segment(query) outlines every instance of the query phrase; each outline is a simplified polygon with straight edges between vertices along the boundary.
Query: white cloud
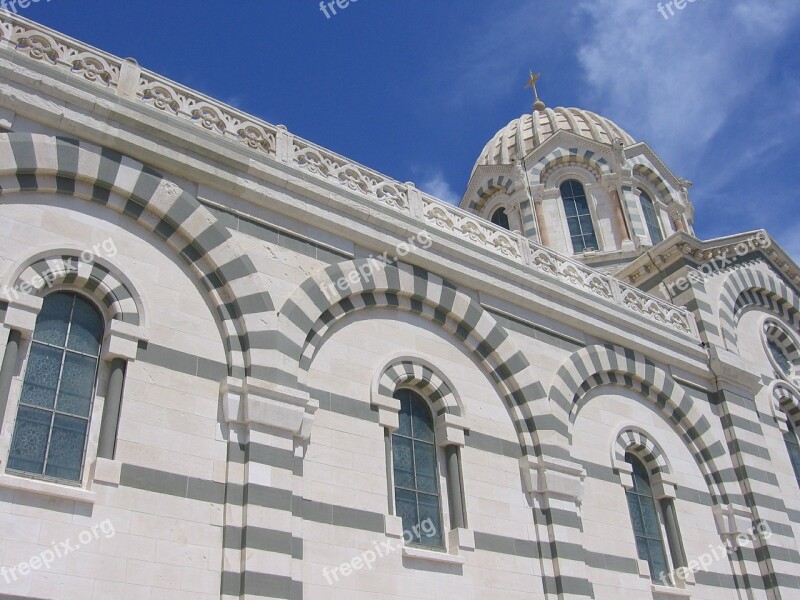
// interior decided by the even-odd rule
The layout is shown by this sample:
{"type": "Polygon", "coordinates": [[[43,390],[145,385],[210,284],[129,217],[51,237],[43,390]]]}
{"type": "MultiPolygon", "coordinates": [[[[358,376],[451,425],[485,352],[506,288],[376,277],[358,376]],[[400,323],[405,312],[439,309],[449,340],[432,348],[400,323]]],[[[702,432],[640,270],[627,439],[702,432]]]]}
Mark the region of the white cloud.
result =
{"type": "Polygon", "coordinates": [[[800,4],[793,0],[697,0],[665,21],[658,9],[656,0],[581,0],[578,11],[588,28],[578,54],[590,86],[591,104],[597,111],[620,121],[639,138],[658,141],[655,149],[669,162],[680,156],[686,164],[698,157],[724,124],[731,112],[745,102],[766,76],[772,55],[800,16],[800,4]]]}
{"type": "Polygon", "coordinates": [[[458,204],[461,198],[459,194],[456,193],[445,179],[441,171],[436,171],[430,174],[419,184],[419,188],[424,191],[433,196],[451,204],[458,204]]]}

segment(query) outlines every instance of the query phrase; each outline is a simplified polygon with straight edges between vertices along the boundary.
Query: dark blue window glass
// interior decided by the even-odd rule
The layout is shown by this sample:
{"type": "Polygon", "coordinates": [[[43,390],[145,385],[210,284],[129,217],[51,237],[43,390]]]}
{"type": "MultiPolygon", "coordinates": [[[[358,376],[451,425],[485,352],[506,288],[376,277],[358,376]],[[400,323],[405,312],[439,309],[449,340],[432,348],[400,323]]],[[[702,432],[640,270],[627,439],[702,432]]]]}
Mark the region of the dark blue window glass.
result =
{"type": "Polygon", "coordinates": [[[794,471],[798,485],[800,485],[800,442],[798,439],[797,432],[790,421],[789,423],[789,431],[785,436],[785,440],[787,448],[794,471]]]}
{"type": "Polygon", "coordinates": [[[61,480],[80,481],[100,350],[104,328],[102,317],[90,303],[76,294],[59,292],[47,296],[37,320],[29,355],[8,462],[8,469],[61,480]]]}
{"type": "Polygon", "coordinates": [[[503,208],[499,208],[495,210],[491,217],[491,222],[496,225],[504,228],[510,231],[510,225],[507,213],[503,208]]]}
{"type": "Polygon", "coordinates": [[[644,192],[640,192],[640,200],[645,220],[653,245],[660,243],[664,239],[657,213],[653,200],[644,192]]]}
{"type": "Polygon", "coordinates": [[[788,357],[785,352],[774,339],[768,339],[767,342],[768,349],[779,367],[783,375],[791,376],[792,372],[792,365],[788,357]]]}
{"type": "Polygon", "coordinates": [[[670,570],[666,557],[664,544],[656,505],[652,490],[648,472],[640,460],[631,454],[626,454],[625,460],[633,467],[633,487],[626,491],[629,510],[639,559],[648,562],[652,579],[659,582],[670,570]]]}
{"type": "Polygon", "coordinates": [[[401,517],[406,538],[412,536],[412,543],[428,546],[442,547],[440,498],[433,418],[425,401],[412,391],[402,388],[393,395],[401,403],[399,428],[392,434],[392,446],[396,509],[397,515],[401,517]]]}
{"type": "Polygon", "coordinates": [[[567,180],[561,184],[560,190],[567,220],[574,253],[578,254],[587,251],[598,250],[599,248],[583,184],[575,180],[567,180]]]}

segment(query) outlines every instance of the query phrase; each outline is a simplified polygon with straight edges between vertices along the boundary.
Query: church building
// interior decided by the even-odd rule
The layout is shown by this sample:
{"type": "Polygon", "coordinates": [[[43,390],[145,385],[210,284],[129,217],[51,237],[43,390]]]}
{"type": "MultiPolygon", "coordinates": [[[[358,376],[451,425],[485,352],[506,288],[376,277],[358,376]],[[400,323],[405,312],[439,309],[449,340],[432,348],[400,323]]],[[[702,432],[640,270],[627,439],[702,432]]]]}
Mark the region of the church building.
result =
{"type": "Polygon", "coordinates": [[[696,238],[690,184],[619,124],[585,109],[549,107],[540,99],[481,148],[459,206],[451,205],[242,111],[5,10],[0,13],[0,562],[0,600],[799,600],[800,585],[800,268],[763,229],[706,241],[696,238]]]}

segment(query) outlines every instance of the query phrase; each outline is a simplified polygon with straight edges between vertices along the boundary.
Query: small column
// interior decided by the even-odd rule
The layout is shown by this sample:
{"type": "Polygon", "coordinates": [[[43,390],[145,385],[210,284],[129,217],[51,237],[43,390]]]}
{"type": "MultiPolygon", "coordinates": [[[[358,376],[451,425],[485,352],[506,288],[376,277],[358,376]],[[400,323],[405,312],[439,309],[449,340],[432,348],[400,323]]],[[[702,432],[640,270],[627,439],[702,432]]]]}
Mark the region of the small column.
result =
{"type": "Polygon", "coordinates": [[[550,242],[546,224],[543,212],[544,210],[543,205],[544,197],[542,193],[537,193],[534,197],[533,207],[532,207],[536,221],[538,231],[541,244],[546,247],[550,247],[550,242]]]}
{"type": "Polygon", "coordinates": [[[683,546],[674,503],[674,499],[670,497],[664,497],[660,502],[664,518],[667,536],[667,539],[674,568],[677,569],[688,565],[685,553],[683,546]]]}
{"type": "Polygon", "coordinates": [[[436,417],[435,426],[437,444],[445,450],[447,474],[448,502],[450,511],[451,530],[466,529],[465,504],[463,496],[462,477],[460,462],[460,452],[459,448],[465,445],[464,431],[466,427],[465,421],[460,417],[445,413],[436,417]]]}
{"type": "Polygon", "coordinates": [[[0,371],[0,424],[3,422],[8,401],[12,379],[15,373],[18,362],[19,352],[19,348],[22,338],[22,334],[19,330],[13,329],[10,331],[0,371]]]}
{"type": "MultiPolygon", "coordinates": [[[[684,568],[688,566],[687,560],[683,545],[675,504],[677,493],[676,485],[662,473],[653,478],[652,485],[654,496],[657,501],[662,513],[666,532],[666,542],[671,559],[673,572],[677,574],[679,579],[686,582],[695,583],[691,572],[686,572],[684,568]]],[[[629,483],[633,483],[631,478],[629,483]]]]}
{"type": "MultiPolygon", "coordinates": [[[[136,361],[139,342],[146,339],[143,329],[125,322],[113,320],[106,334],[100,359],[111,363],[108,383],[104,401],[98,445],[97,457],[100,464],[104,460],[113,460],[115,451],[118,428],[124,389],[124,380],[128,362],[136,361]]],[[[100,465],[95,477],[105,481],[104,465],[100,465]]]]}
{"type": "Polygon", "coordinates": [[[683,232],[687,231],[684,215],[685,208],[675,202],[668,207],[668,213],[672,221],[674,227],[676,231],[683,232]]]}
{"type": "Polygon", "coordinates": [[[113,358],[111,365],[111,369],[102,417],[97,457],[99,458],[112,460],[114,456],[122,398],[126,361],[121,358],[113,358]]]}
{"type": "Polygon", "coordinates": [[[42,299],[28,294],[22,294],[9,301],[4,321],[4,326],[9,329],[8,340],[0,369],[0,428],[4,421],[13,379],[19,363],[19,355],[23,339],[30,339],[34,331],[37,317],[42,305],[42,299]]]}
{"type": "Polygon", "coordinates": [[[451,553],[456,554],[460,550],[475,550],[474,533],[467,528],[466,507],[463,489],[460,450],[465,444],[464,432],[467,428],[466,420],[462,417],[453,414],[443,413],[435,418],[436,439],[438,446],[444,450],[446,460],[448,504],[450,515],[450,531],[448,536],[451,553]]]}
{"type": "Polygon", "coordinates": [[[387,514],[391,515],[395,512],[394,489],[394,482],[392,462],[393,447],[392,446],[392,436],[393,430],[385,426],[384,431],[385,463],[387,487],[388,486],[387,494],[388,510],[387,514]]]}
{"type": "Polygon", "coordinates": [[[459,446],[452,444],[445,447],[446,456],[447,472],[448,493],[450,509],[450,515],[451,529],[457,529],[466,528],[465,515],[463,497],[459,446]]]}

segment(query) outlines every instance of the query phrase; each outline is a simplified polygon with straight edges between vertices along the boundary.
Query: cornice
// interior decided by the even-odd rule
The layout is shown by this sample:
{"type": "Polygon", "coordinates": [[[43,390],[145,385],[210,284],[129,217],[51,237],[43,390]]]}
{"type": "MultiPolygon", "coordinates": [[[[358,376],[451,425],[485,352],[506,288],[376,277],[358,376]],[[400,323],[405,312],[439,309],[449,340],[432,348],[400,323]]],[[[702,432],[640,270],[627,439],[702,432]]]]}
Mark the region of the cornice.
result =
{"type": "Polygon", "coordinates": [[[630,263],[616,275],[634,285],[640,285],[653,275],[653,263],[657,264],[659,269],[668,267],[682,260],[698,265],[729,256],[741,255],[742,244],[746,244],[752,251],[759,252],[780,275],[796,289],[800,288],[800,268],[793,260],[765,230],[761,229],[725,237],[702,241],[684,232],[678,232],[660,244],[630,263]]]}
{"type": "MultiPolygon", "coordinates": [[[[388,245],[398,236],[426,229],[439,244],[411,259],[434,271],[460,264],[456,278],[470,277],[469,286],[488,285],[479,273],[494,272],[498,279],[489,285],[498,296],[514,294],[513,302],[530,307],[537,302],[560,307],[554,316],[567,322],[570,312],[595,316],[607,326],[585,325],[592,335],[620,340],[640,336],[643,342],[658,336],[665,353],[681,347],[685,353],[698,342],[695,322],[688,311],[648,294],[417,190],[412,184],[401,183],[291,134],[284,128],[271,125],[141,69],[132,61],[119,60],[20,18],[2,14],[0,18],[0,53],[13,61],[5,75],[25,88],[28,100],[50,96],[61,100],[46,107],[19,101],[22,95],[0,97],[0,102],[31,118],[57,129],[78,133],[90,142],[105,145],[147,163],[181,172],[183,178],[231,193],[244,200],[299,220],[319,219],[319,227],[360,240],[361,245],[374,248],[388,245]],[[168,157],[159,145],[183,150],[168,157]],[[364,221],[373,226],[367,236],[362,229],[364,221]],[[507,278],[513,278],[518,287],[504,285],[507,278]]],[[[566,135],[580,141],[582,147],[603,146],[565,131],[548,142],[555,144],[566,135]]]]}

